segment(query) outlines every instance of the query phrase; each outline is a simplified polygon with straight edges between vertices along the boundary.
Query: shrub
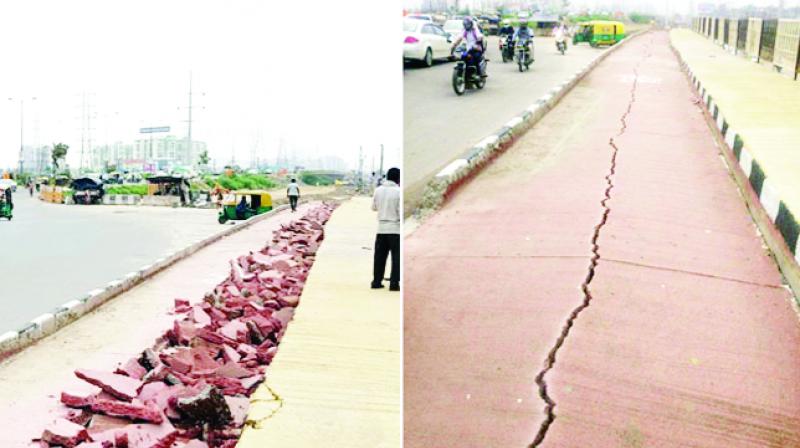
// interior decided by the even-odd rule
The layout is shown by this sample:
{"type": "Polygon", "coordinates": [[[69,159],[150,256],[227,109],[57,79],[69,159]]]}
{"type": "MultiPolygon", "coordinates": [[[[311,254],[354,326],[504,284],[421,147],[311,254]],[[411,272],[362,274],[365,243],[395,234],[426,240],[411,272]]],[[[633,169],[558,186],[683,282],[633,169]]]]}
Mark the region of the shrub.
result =
{"type": "Polygon", "coordinates": [[[147,184],[124,184],[120,185],[105,186],[105,190],[106,194],[138,195],[142,196],[147,195],[147,184]]]}

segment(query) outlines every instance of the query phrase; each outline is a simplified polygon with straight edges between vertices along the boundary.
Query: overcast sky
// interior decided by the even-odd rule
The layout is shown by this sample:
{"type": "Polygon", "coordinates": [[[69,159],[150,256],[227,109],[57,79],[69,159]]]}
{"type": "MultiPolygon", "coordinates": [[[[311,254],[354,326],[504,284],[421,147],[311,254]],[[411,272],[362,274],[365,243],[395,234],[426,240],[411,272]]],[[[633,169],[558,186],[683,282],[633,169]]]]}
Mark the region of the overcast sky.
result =
{"type": "Polygon", "coordinates": [[[70,145],[68,162],[76,167],[80,156],[82,92],[88,92],[94,112],[92,140],[96,146],[112,140],[130,141],[137,137],[140,126],[171,126],[174,136],[185,137],[189,72],[193,73],[195,96],[193,138],[208,142],[211,157],[224,164],[230,161],[234,147],[237,163],[247,165],[253,144],[260,138],[262,150],[258,157],[274,161],[281,137],[288,149],[311,155],[340,155],[352,168],[357,166],[359,144],[364,147],[368,165],[382,142],[386,147],[386,166],[399,164],[402,133],[402,71],[399,34],[401,27],[400,3],[369,0],[311,1],[102,0],[20,0],[0,2],[0,167],[17,166],[20,121],[19,98],[25,99],[25,145],[62,141],[70,145]]]}

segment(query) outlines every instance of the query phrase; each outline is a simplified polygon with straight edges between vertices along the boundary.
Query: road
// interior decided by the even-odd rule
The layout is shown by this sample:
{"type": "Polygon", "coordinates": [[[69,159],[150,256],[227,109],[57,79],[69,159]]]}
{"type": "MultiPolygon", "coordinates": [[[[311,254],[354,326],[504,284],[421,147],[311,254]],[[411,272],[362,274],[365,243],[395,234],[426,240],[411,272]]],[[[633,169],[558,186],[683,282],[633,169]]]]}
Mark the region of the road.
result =
{"type": "Polygon", "coordinates": [[[565,56],[557,52],[553,38],[537,37],[534,51],[536,59],[529,72],[520,73],[514,63],[503,63],[499,53],[497,36],[489,37],[488,66],[489,77],[485,88],[480,91],[469,91],[462,97],[455,96],[451,84],[452,63],[440,63],[430,68],[416,68],[408,66],[404,72],[404,191],[405,214],[413,212],[427,182],[442,168],[489,134],[498,129],[514,116],[534,103],[537,99],[562,82],[605,49],[592,48],[585,44],[569,47],[565,56]]]}
{"type": "Polygon", "coordinates": [[[783,286],[780,272],[767,252],[734,182],[721,160],[715,140],[663,31],[637,37],[600,64],[517,143],[453,195],[451,200],[405,239],[404,428],[407,448],[439,446],[486,447],[733,447],[800,446],[800,327],[791,292],[783,286]]]}
{"type": "Polygon", "coordinates": [[[20,191],[15,196],[15,214],[12,221],[0,220],[0,246],[2,250],[0,296],[0,333],[20,327],[30,320],[66,302],[86,295],[88,291],[98,288],[197,240],[220,230],[214,210],[124,206],[66,206],[41,202],[20,191]]]}

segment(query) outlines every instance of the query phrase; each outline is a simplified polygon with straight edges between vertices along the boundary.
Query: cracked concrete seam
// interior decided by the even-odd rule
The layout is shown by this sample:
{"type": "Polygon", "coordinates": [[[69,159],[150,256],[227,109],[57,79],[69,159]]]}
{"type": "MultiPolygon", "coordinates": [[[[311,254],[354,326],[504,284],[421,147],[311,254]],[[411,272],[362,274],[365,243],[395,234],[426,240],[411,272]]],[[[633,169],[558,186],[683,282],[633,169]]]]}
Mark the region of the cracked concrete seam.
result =
{"type": "Polygon", "coordinates": [[[550,426],[556,418],[555,413],[556,402],[549,396],[545,376],[555,365],[557,352],[563,345],[578,316],[584,309],[588,308],[593,298],[589,287],[594,277],[600,258],[598,241],[601,230],[606,223],[610,212],[610,208],[607,203],[611,198],[611,191],[614,186],[612,178],[616,173],[616,161],[619,150],[614,139],[622,135],[627,129],[627,124],[626,120],[631,111],[636,98],[636,90],[638,86],[638,68],[651,54],[648,50],[645,55],[636,65],[633,70],[634,77],[631,89],[631,94],[627,109],[620,119],[621,125],[620,131],[609,139],[608,144],[612,149],[610,168],[605,178],[607,185],[604,198],[600,203],[603,209],[602,219],[595,227],[593,236],[591,240],[592,248],[592,255],[586,278],[581,286],[584,295],[582,303],[571,312],[558,338],[548,354],[544,367],[535,377],[535,381],[538,387],[540,398],[546,403],[545,410],[545,419],[541,424],[535,438],[528,448],[539,447],[544,440],[550,426]]]}
{"type": "Polygon", "coordinates": [[[258,430],[259,429],[263,429],[263,423],[275,416],[284,405],[284,401],[265,381],[262,385],[269,393],[272,397],[272,400],[259,398],[251,400],[251,404],[263,402],[272,403],[277,403],[277,407],[270,412],[267,416],[256,419],[246,418],[244,426],[258,430]]]}

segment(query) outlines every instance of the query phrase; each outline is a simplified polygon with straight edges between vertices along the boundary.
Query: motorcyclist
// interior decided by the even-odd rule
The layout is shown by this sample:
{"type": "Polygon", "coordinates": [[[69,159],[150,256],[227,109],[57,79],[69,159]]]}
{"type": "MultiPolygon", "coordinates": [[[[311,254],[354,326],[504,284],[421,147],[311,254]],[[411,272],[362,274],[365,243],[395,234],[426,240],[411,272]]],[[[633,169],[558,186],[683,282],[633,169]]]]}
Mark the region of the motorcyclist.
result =
{"type": "Polygon", "coordinates": [[[563,23],[559,23],[555,28],[554,31],[555,43],[563,42],[565,45],[567,40],[568,35],[568,31],[563,23]]]}
{"type": "Polygon", "coordinates": [[[515,32],[514,28],[511,24],[510,20],[506,19],[505,18],[502,22],[502,27],[498,30],[498,34],[501,38],[505,36],[511,35],[513,36],[515,32]]]}
{"type": "Polygon", "coordinates": [[[468,53],[471,57],[471,64],[478,67],[478,71],[481,77],[487,77],[485,72],[481,63],[483,59],[483,54],[485,47],[485,38],[478,28],[469,17],[463,20],[463,25],[464,31],[452,45],[451,52],[453,52],[462,41],[462,40],[466,42],[466,48],[468,53]]]}
{"type": "MultiPolygon", "coordinates": [[[[515,33],[513,39],[515,46],[520,44],[520,42],[528,42],[528,43],[532,50],[533,43],[533,34],[532,30],[528,26],[528,19],[523,17],[519,19],[519,27],[515,33]]],[[[534,61],[533,55],[533,51],[530,51],[530,60],[534,61]]]]}

